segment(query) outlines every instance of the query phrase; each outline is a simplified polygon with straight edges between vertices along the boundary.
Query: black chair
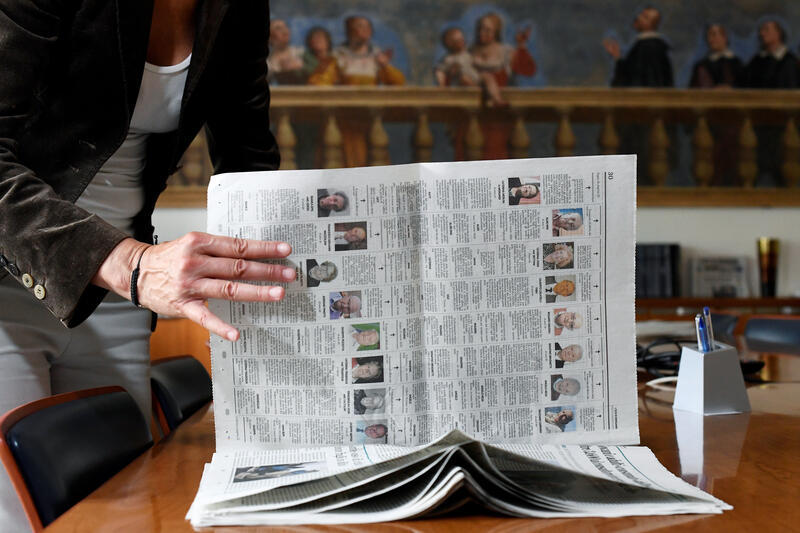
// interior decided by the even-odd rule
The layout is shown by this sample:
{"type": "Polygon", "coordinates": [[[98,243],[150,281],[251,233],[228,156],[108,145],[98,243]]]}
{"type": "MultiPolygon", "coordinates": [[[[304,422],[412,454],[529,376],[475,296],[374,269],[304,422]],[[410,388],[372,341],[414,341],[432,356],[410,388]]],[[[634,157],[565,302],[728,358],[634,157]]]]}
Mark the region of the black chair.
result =
{"type": "Polygon", "coordinates": [[[712,312],[711,317],[712,317],[715,340],[735,346],[736,344],[735,330],[740,316],[733,314],[728,314],[724,313],[712,312]]]}
{"type": "Polygon", "coordinates": [[[171,431],[187,418],[212,400],[212,388],[211,379],[203,365],[196,359],[191,356],[185,355],[153,361],[151,369],[151,382],[157,418],[165,435],[171,431]]]}
{"type": "Polygon", "coordinates": [[[6,413],[0,420],[0,457],[19,496],[33,530],[39,531],[110,478],[152,445],[152,439],[147,422],[132,397],[122,387],[106,387],[57,395],[26,404],[6,413]]]}
{"type": "Polygon", "coordinates": [[[748,349],[765,352],[774,352],[800,355],[800,316],[756,316],[749,319],[746,324],[744,334],[748,349]]]}

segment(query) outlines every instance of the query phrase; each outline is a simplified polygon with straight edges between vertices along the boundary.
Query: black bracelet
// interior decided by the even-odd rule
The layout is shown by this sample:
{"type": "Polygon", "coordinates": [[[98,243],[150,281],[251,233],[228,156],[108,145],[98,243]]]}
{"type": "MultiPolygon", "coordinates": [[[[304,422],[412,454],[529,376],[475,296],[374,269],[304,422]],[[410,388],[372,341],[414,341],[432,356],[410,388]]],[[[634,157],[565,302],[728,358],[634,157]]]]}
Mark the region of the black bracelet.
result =
{"type": "Polygon", "coordinates": [[[148,250],[150,246],[147,246],[141,253],[138,259],[136,267],[131,273],[130,284],[130,293],[131,301],[134,305],[138,307],[142,307],[139,301],[138,296],[138,289],[137,284],[140,271],[140,266],[143,255],[148,250]]]}

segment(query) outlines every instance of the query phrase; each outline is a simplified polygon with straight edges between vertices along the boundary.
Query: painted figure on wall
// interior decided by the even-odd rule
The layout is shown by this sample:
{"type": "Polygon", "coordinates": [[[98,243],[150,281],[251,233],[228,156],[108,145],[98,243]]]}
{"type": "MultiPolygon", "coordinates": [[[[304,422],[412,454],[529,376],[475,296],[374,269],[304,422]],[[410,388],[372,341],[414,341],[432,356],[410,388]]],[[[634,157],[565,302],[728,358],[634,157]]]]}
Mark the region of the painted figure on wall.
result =
{"type": "MultiPolygon", "coordinates": [[[[786,45],[786,31],[776,19],[763,21],[759,28],[758,35],[760,50],[750,61],[745,69],[743,86],[748,88],[767,89],[788,89],[800,87],[800,67],[796,56],[789,51],[786,45]]],[[[754,127],[758,139],[757,156],[757,164],[761,178],[768,182],[781,183],[781,150],[783,130],[780,126],[761,124],[754,127]]]]}
{"type": "MultiPolygon", "coordinates": [[[[474,41],[469,50],[472,60],[471,65],[477,73],[483,90],[483,101],[487,107],[504,107],[508,105],[502,96],[500,88],[513,84],[516,76],[533,76],[536,72],[536,64],[527,46],[532,31],[530,27],[516,33],[516,47],[502,42],[503,24],[502,18],[496,12],[488,12],[476,20],[474,41]]],[[[483,159],[500,159],[508,157],[508,148],[512,125],[503,117],[486,117],[481,122],[481,129],[484,141],[483,159]]],[[[456,148],[456,159],[464,159],[464,142],[466,135],[466,127],[461,127],[454,132],[454,144],[456,148]]]]}
{"type": "Polygon", "coordinates": [[[289,85],[305,83],[305,76],[303,72],[303,47],[290,45],[291,33],[285,21],[281,19],[273,19],[270,23],[270,33],[269,42],[270,52],[267,60],[268,70],[268,79],[271,84],[289,85]]]}
{"type": "Polygon", "coordinates": [[[786,45],[786,31],[776,20],[767,20],[760,25],[759,32],[759,40],[760,50],[750,61],[745,70],[744,86],[751,88],[773,89],[782,88],[795,88],[800,87],[800,67],[796,56],[789,51],[786,45]]]}
{"type": "MultiPolygon", "coordinates": [[[[669,54],[670,47],[658,31],[661,21],[661,15],[658,9],[650,7],[641,10],[634,19],[633,26],[637,33],[636,41],[623,58],[619,43],[613,39],[604,39],[603,44],[604,48],[615,61],[614,71],[611,83],[612,87],[670,87],[674,85],[673,70],[669,54]]],[[[625,124],[619,128],[620,143],[619,153],[637,153],[637,174],[643,178],[648,175],[646,162],[649,160],[648,133],[645,127],[639,124],[625,124]]],[[[677,143],[677,132],[674,127],[669,127],[667,132],[670,138],[668,155],[670,168],[675,168],[678,158],[676,149],[677,143]]]]}
{"type": "MultiPolygon", "coordinates": [[[[722,25],[713,23],[706,27],[705,36],[708,52],[702,59],[694,64],[689,86],[695,88],[729,88],[741,85],[744,73],[744,66],[741,60],[729,49],[729,40],[727,31],[722,25]]],[[[736,174],[738,163],[737,158],[731,158],[730,154],[738,151],[738,141],[739,133],[737,127],[729,124],[712,124],[711,129],[714,140],[713,152],[714,162],[714,174],[711,185],[721,185],[727,182],[732,182],[736,174]]]]}
{"type": "Polygon", "coordinates": [[[445,30],[442,36],[442,43],[448,53],[439,61],[434,70],[436,81],[439,86],[481,86],[484,92],[484,99],[490,107],[507,105],[502,96],[497,79],[491,72],[478,72],[475,66],[473,56],[467,49],[466,39],[463,32],[460,28],[455,27],[445,30]]]}
{"type": "Polygon", "coordinates": [[[482,84],[487,88],[488,104],[505,104],[498,88],[513,84],[513,79],[515,75],[532,76],[536,73],[536,64],[527,47],[527,43],[531,35],[531,28],[526,28],[515,35],[516,46],[511,46],[502,42],[503,23],[501,17],[496,13],[491,12],[479,18],[476,23],[475,34],[475,40],[470,50],[473,61],[473,65],[481,77],[482,84]]]}
{"type": "Polygon", "coordinates": [[[729,49],[729,41],[726,28],[719,24],[709,24],[706,29],[706,40],[708,52],[704,58],[694,64],[689,87],[700,88],[708,88],[731,87],[737,86],[741,81],[744,69],[742,61],[729,49]]]}
{"type": "MultiPolygon", "coordinates": [[[[350,16],[345,21],[346,42],[335,48],[333,54],[336,60],[341,84],[365,86],[384,85],[402,85],[406,82],[403,73],[391,63],[393,50],[382,50],[372,42],[373,28],[369,19],[363,16],[350,16]]],[[[367,144],[366,133],[369,129],[369,123],[351,116],[347,121],[340,122],[345,162],[347,167],[358,167],[367,165],[367,144]]]]}
{"type": "Polygon", "coordinates": [[[306,47],[303,57],[303,68],[307,78],[307,85],[335,85],[341,82],[336,58],[332,54],[332,41],[330,33],[324,28],[316,25],[307,32],[305,41],[306,47]]]}
{"type": "Polygon", "coordinates": [[[372,42],[373,32],[372,24],[369,19],[363,16],[350,16],[345,21],[346,42],[335,49],[333,53],[337,61],[342,78],[342,83],[346,85],[401,85],[405,83],[405,78],[402,72],[391,64],[393,50],[382,50],[372,42]]]}
{"type": "Polygon", "coordinates": [[[438,86],[477,86],[480,82],[480,77],[472,62],[472,56],[467,49],[466,39],[462,29],[455,27],[451,27],[443,32],[441,39],[442,44],[447,51],[445,55],[434,68],[434,75],[438,86]]]}
{"type": "Polygon", "coordinates": [[[672,65],[669,55],[670,47],[661,34],[657,32],[662,17],[658,9],[649,7],[639,12],[634,21],[633,28],[638,32],[635,43],[627,54],[622,58],[620,44],[615,39],[607,39],[602,42],[608,54],[615,60],[615,67],[611,85],[615,87],[670,87],[674,86],[672,65]]]}

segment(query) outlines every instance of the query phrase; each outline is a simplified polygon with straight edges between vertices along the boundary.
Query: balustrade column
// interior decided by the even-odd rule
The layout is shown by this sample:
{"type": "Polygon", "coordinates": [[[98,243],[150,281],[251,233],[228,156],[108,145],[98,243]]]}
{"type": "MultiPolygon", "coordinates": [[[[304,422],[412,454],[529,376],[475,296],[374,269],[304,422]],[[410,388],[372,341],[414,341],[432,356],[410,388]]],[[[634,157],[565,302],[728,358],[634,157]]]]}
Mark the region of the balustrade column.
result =
{"type": "Polygon", "coordinates": [[[376,112],[373,117],[368,139],[369,143],[369,164],[372,166],[380,166],[390,164],[389,151],[389,140],[388,135],[383,125],[380,113],[376,112]]]}
{"type": "Polygon", "coordinates": [[[415,152],[416,162],[430,162],[432,159],[432,155],[434,143],[434,138],[429,126],[428,117],[426,111],[420,111],[418,115],[416,126],[412,142],[415,152]]]}
{"type": "Polygon", "coordinates": [[[465,137],[465,155],[467,160],[478,160],[483,158],[484,138],[476,113],[471,113],[469,120],[465,137]]]}
{"type": "Polygon", "coordinates": [[[555,137],[555,141],[556,155],[561,157],[574,155],[574,150],[576,143],[576,139],[571,127],[569,119],[569,110],[559,110],[560,118],[555,137]]]}
{"type": "Polygon", "coordinates": [[[620,139],[615,126],[613,114],[612,112],[608,111],[605,115],[598,142],[600,149],[602,155],[610,155],[617,154],[620,146],[620,139]]]}
{"type": "Polygon", "coordinates": [[[747,187],[753,187],[758,173],[757,156],[757,148],[758,142],[751,121],[749,117],[745,117],[739,133],[739,158],[738,173],[741,185],[747,187]]]}
{"type": "Polygon", "coordinates": [[[665,186],[669,172],[669,168],[668,151],[670,143],[668,135],[662,117],[657,117],[654,122],[651,128],[649,138],[649,157],[648,168],[652,185],[657,186],[665,186]]]}
{"type": "Polygon", "coordinates": [[[714,145],[714,141],[705,116],[702,113],[698,118],[692,141],[694,152],[693,172],[697,185],[705,187],[710,185],[714,172],[713,149],[714,145]]]}
{"type": "Polygon", "coordinates": [[[280,114],[276,130],[276,140],[280,150],[281,160],[280,170],[292,170],[297,169],[296,156],[296,152],[297,138],[291,125],[288,111],[280,114]]]}
{"type": "Polygon", "coordinates": [[[520,114],[517,113],[510,139],[510,154],[512,158],[527,158],[529,155],[530,139],[523,118],[520,114]]]}
{"type": "Polygon", "coordinates": [[[326,125],[323,134],[323,146],[324,168],[339,168],[344,167],[343,142],[341,132],[338,127],[336,119],[332,112],[328,114],[326,125]]]}
{"type": "Polygon", "coordinates": [[[193,186],[207,186],[209,177],[211,173],[211,165],[209,159],[207,143],[205,133],[201,131],[192,141],[182,157],[180,169],[170,179],[170,184],[193,186]]]}
{"type": "Polygon", "coordinates": [[[784,132],[782,140],[783,148],[783,162],[781,168],[784,181],[787,187],[795,187],[800,180],[800,138],[795,123],[794,118],[790,117],[787,122],[786,128],[784,132]]]}

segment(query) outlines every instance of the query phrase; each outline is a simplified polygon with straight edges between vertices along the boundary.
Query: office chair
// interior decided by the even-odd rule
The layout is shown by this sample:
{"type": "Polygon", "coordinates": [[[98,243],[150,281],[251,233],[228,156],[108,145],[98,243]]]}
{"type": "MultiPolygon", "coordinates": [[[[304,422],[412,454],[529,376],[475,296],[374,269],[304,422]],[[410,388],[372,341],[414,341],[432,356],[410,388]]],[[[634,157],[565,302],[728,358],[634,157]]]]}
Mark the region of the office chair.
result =
{"type": "Polygon", "coordinates": [[[755,351],[784,353],[800,355],[800,316],[769,315],[752,317],[746,322],[744,334],[748,348],[755,351]]]}
{"type": "Polygon", "coordinates": [[[34,531],[40,531],[76,503],[92,492],[152,445],[152,439],[146,420],[132,397],[122,387],[104,387],[57,395],[32,402],[9,411],[0,420],[0,458],[8,473],[34,531]]]}
{"type": "Polygon", "coordinates": [[[712,312],[711,316],[712,318],[715,339],[724,343],[735,346],[736,344],[735,332],[739,317],[738,315],[715,312],[712,312]]]}
{"type": "Polygon", "coordinates": [[[203,365],[195,357],[184,355],[153,361],[151,369],[151,383],[157,419],[165,436],[187,418],[212,400],[212,390],[211,379],[203,365]]]}

